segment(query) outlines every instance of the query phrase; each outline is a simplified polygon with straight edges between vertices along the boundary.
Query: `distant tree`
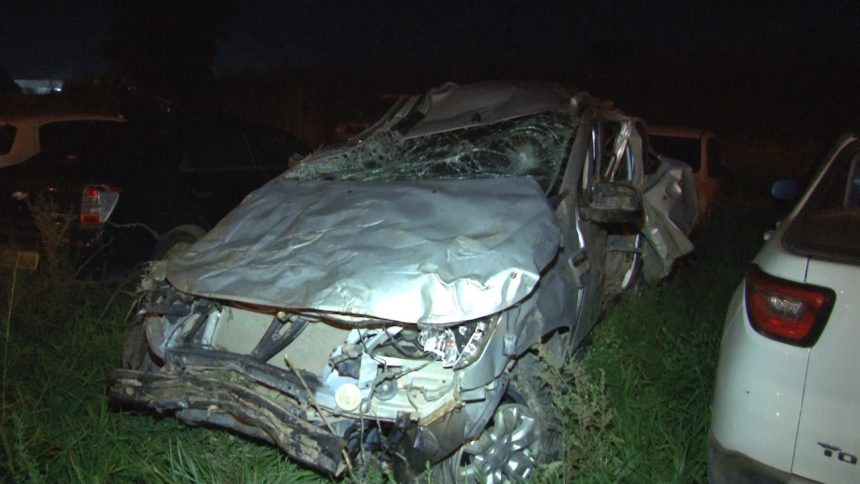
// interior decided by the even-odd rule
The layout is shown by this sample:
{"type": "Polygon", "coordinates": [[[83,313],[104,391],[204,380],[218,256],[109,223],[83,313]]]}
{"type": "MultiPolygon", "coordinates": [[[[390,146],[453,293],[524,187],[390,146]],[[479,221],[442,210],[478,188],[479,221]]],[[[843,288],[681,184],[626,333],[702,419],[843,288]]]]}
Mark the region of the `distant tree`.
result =
{"type": "Polygon", "coordinates": [[[0,96],[8,95],[13,94],[20,94],[21,90],[20,86],[14,81],[8,71],[0,65],[0,96]]]}
{"type": "Polygon", "coordinates": [[[178,103],[184,103],[213,79],[213,64],[218,48],[218,42],[226,37],[229,25],[235,13],[233,0],[131,0],[117,2],[113,23],[103,42],[103,57],[110,65],[113,76],[121,85],[149,91],[178,103]]]}

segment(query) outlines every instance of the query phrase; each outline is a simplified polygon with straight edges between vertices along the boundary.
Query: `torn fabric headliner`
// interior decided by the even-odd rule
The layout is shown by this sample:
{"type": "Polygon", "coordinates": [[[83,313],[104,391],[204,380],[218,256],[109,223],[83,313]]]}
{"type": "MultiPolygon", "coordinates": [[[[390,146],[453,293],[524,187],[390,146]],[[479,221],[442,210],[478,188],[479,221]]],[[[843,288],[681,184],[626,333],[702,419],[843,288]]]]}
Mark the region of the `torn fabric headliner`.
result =
{"type": "Polygon", "coordinates": [[[464,85],[447,83],[430,91],[423,98],[419,107],[424,114],[420,121],[406,133],[406,137],[414,137],[474,126],[491,124],[517,117],[548,111],[562,111],[568,109],[574,105],[573,91],[555,83],[487,81],[464,85]]]}
{"type": "Polygon", "coordinates": [[[558,251],[560,235],[540,184],[528,177],[401,182],[305,181],[279,177],[256,191],[189,250],[169,259],[167,279],[180,290],[201,296],[288,308],[337,312],[410,323],[455,323],[487,316],[519,302],[534,290],[541,271],[552,261],[558,251]]]}

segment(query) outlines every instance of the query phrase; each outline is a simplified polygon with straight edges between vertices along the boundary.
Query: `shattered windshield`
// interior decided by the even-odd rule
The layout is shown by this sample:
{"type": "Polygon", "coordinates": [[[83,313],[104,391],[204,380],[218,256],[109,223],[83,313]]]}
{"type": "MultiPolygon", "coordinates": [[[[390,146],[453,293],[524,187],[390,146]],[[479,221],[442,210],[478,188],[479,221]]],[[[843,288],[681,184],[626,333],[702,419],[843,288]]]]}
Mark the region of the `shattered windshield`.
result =
{"type": "Polygon", "coordinates": [[[350,150],[300,166],[295,176],[301,180],[332,180],[399,181],[533,176],[547,193],[553,187],[574,135],[574,121],[565,113],[553,111],[508,120],[484,126],[473,127],[405,139],[395,132],[384,130],[377,132],[350,150]]]}

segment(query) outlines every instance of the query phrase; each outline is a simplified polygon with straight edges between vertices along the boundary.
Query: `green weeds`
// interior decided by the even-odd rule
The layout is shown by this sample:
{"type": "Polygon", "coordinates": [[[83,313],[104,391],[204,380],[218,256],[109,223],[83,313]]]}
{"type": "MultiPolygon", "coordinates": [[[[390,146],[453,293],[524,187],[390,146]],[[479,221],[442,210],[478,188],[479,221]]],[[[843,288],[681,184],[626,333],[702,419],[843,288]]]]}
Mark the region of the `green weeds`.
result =
{"type": "Polygon", "coordinates": [[[189,481],[228,482],[296,482],[321,479],[319,475],[297,466],[272,447],[259,445],[226,433],[186,427],[175,420],[114,411],[105,393],[106,374],[119,364],[122,339],[128,317],[135,304],[134,279],[113,288],[77,277],[64,246],[65,219],[48,199],[36,200],[33,207],[37,224],[43,232],[43,263],[38,273],[0,268],[0,331],[3,367],[0,385],[0,480],[18,482],[166,482],[189,481]]]}
{"type": "Polygon", "coordinates": [[[190,428],[174,420],[117,412],[110,406],[105,391],[105,376],[119,363],[122,337],[127,316],[135,301],[131,281],[117,288],[107,288],[88,281],[48,278],[45,274],[4,271],[0,273],[2,298],[4,365],[0,460],[0,479],[33,482],[131,481],[160,482],[196,481],[217,482],[291,482],[319,480],[320,476],[295,465],[273,448],[256,444],[226,433],[190,428]]]}
{"type": "Polygon", "coordinates": [[[35,224],[41,236],[43,247],[44,260],[42,264],[42,269],[48,277],[58,280],[69,277],[72,266],[68,251],[68,230],[75,217],[70,210],[61,208],[51,197],[38,193],[33,201],[27,202],[35,224]]]}
{"type": "Polygon", "coordinates": [[[610,481],[613,475],[606,471],[619,467],[623,443],[620,437],[610,432],[614,419],[613,408],[606,391],[606,382],[602,372],[589,373],[581,361],[574,358],[561,362],[556,355],[539,347],[538,353],[547,370],[537,377],[547,383],[554,406],[559,410],[561,427],[559,436],[563,443],[561,461],[550,464],[540,475],[542,480],[550,482],[571,482],[576,476],[589,475],[594,481],[610,481]]]}

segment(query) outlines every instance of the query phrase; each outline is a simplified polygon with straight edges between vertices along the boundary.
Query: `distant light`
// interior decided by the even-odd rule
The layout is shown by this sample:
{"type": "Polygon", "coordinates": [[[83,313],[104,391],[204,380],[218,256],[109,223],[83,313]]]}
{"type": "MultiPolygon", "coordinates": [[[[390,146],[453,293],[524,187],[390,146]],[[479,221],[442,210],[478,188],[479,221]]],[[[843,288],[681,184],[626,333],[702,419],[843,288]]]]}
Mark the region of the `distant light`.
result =
{"type": "Polygon", "coordinates": [[[22,79],[16,79],[15,81],[20,87],[24,93],[34,95],[46,95],[48,94],[62,92],[64,85],[64,80],[44,80],[22,79]]]}

